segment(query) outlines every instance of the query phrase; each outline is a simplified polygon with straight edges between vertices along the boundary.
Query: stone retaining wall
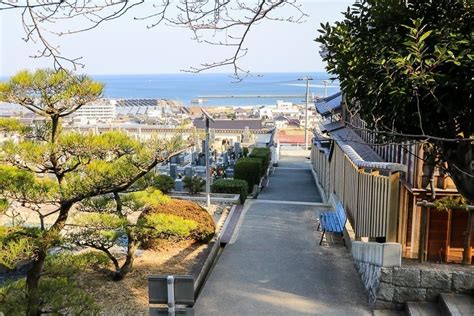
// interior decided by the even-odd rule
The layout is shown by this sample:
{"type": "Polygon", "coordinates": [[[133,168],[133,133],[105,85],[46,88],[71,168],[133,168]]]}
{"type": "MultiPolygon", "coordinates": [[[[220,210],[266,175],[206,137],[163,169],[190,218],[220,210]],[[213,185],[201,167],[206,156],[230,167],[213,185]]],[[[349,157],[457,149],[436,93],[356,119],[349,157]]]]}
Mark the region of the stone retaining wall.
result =
{"type": "Polygon", "coordinates": [[[440,293],[466,292],[473,291],[474,287],[474,269],[459,267],[454,265],[437,268],[418,265],[413,267],[409,266],[397,266],[391,259],[385,262],[392,266],[386,266],[380,258],[384,257],[383,252],[368,249],[381,246],[369,245],[374,243],[367,243],[362,249],[358,244],[361,242],[355,242],[357,251],[354,256],[354,261],[368,294],[370,305],[375,308],[402,309],[407,301],[435,301],[440,293]],[[371,258],[367,253],[376,253],[377,255],[371,258]]]}

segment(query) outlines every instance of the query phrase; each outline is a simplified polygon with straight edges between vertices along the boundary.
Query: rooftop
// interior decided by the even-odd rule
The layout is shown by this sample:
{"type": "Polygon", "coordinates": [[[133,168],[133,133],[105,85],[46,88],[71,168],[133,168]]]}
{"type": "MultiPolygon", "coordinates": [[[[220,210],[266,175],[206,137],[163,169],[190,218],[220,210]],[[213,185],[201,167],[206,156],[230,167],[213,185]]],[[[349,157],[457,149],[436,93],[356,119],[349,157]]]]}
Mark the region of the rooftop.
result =
{"type": "MultiPolygon", "coordinates": [[[[210,128],[218,129],[239,130],[244,130],[247,126],[251,130],[259,130],[265,128],[262,124],[262,119],[240,119],[230,120],[218,119],[213,122],[210,122],[210,128]]],[[[205,129],[205,120],[202,118],[197,118],[193,120],[193,125],[198,129],[205,129]]]]}
{"type": "Polygon", "coordinates": [[[315,104],[317,112],[323,116],[325,116],[333,114],[340,111],[342,108],[341,104],[342,102],[342,94],[343,93],[339,92],[335,94],[334,94],[323,99],[315,104]]]}

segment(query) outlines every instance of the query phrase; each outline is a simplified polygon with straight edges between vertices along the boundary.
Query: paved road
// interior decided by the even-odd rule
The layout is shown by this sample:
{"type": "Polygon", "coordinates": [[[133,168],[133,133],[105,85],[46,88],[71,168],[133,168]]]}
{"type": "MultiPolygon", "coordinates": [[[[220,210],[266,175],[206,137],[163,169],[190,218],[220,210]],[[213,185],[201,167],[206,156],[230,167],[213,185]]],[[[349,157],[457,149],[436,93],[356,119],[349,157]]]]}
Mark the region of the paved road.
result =
{"type": "Polygon", "coordinates": [[[304,157],[282,157],[277,167],[269,179],[269,185],[259,194],[258,199],[265,200],[281,200],[288,201],[311,202],[322,202],[315,184],[310,167],[310,161],[304,157]]]}
{"type": "MultiPolygon", "coordinates": [[[[340,245],[318,246],[319,234],[316,230],[317,209],[312,204],[275,203],[253,200],[244,211],[241,224],[234,238],[235,242],[227,245],[204,287],[195,307],[197,315],[371,315],[366,303],[365,292],[347,251],[340,245]]],[[[270,183],[273,191],[268,191],[267,200],[279,192],[275,186],[289,177],[288,173],[277,171],[270,183]]],[[[302,191],[293,185],[288,185],[283,188],[291,192],[293,197],[299,201],[307,199],[313,201],[313,197],[307,197],[307,191],[302,191]]],[[[305,160],[300,160],[295,167],[305,167],[305,160]]]]}

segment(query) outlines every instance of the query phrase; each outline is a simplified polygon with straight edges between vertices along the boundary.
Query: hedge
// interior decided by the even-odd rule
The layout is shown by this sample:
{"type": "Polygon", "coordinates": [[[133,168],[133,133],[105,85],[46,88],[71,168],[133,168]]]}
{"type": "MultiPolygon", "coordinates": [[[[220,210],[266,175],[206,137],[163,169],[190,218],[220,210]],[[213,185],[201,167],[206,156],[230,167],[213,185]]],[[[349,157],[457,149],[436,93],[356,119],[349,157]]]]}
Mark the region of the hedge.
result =
{"type": "Polygon", "coordinates": [[[262,165],[261,176],[264,176],[266,172],[270,165],[271,159],[271,150],[268,148],[254,148],[250,154],[249,153],[249,158],[256,158],[261,159],[262,163],[262,165]]]}
{"type": "Polygon", "coordinates": [[[234,179],[238,179],[247,181],[248,186],[248,193],[252,192],[254,185],[259,184],[262,172],[262,160],[259,158],[242,158],[237,161],[235,166],[234,173],[234,179]]]}
{"type": "Polygon", "coordinates": [[[229,179],[219,179],[213,183],[211,190],[214,193],[221,193],[240,194],[240,201],[242,204],[245,202],[248,192],[248,185],[245,180],[229,179]]]}

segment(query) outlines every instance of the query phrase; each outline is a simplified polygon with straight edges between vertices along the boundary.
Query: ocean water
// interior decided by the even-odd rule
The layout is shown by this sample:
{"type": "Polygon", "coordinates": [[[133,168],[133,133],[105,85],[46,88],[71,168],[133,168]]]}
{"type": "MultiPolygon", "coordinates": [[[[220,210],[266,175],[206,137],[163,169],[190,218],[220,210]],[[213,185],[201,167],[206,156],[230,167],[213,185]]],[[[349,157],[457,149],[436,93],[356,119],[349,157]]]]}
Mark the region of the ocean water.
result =
{"type": "MultiPolygon", "coordinates": [[[[268,105],[275,104],[277,100],[302,103],[305,99],[305,82],[297,79],[306,76],[310,76],[314,79],[310,83],[310,94],[324,96],[326,92],[323,81],[329,79],[329,74],[322,72],[314,73],[265,73],[249,76],[237,83],[229,74],[168,74],[146,75],[94,75],[94,79],[105,84],[104,96],[108,98],[124,99],[135,98],[149,98],[170,99],[179,101],[186,105],[190,105],[192,100],[203,97],[206,101],[201,105],[268,105]],[[219,98],[217,99],[204,97],[214,95],[234,96],[239,95],[301,95],[301,97],[293,98],[219,98]]],[[[338,82],[329,82],[327,89],[328,95],[339,91],[338,82]]]]}
{"type": "MultiPolygon", "coordinates": [[[[230,105],[234,106],[253,105],[274,105],[279,100],[297,103],[302,103],[306,100],[304,96],[306,92],[305,82],[297,79],[310,75],[313,79],[310,83],[310,95],[323,96],[327,93],[329,95],[339,90],[338,81],[328,82],[327,92],[323,82],[331,78],[326,72],[296,73],[264,73],[251,75],[238,82],[233,79],[230,74],[211,74],[207,73],[197,74],[189,74],[185,73],[175,74],[135,75],[95,75],[91,77],[105,84],[104,97],[118,99],[143,99],[147,98],[156,99],[170,99],[179,101],[186,106],[191,104],[192,100],[203,97],[206,101],[201,105],[230,105]],[[242,95],[296,95],[301,96],[294,98],[283,98],[279,97],[269,98],[204,98],[213,95],[235,96],[242,95]]],[[[8,80],[8,77],[0,77],[0,81],[8,80]]]]}

